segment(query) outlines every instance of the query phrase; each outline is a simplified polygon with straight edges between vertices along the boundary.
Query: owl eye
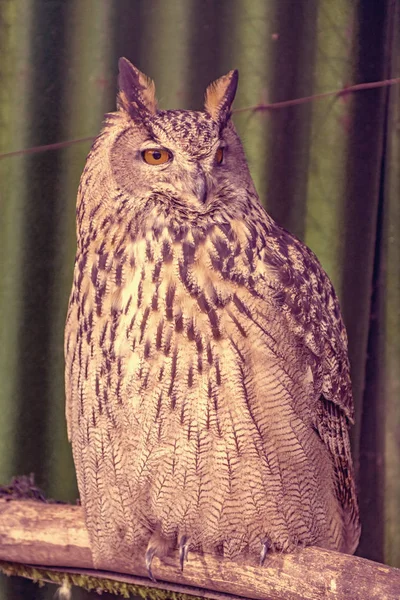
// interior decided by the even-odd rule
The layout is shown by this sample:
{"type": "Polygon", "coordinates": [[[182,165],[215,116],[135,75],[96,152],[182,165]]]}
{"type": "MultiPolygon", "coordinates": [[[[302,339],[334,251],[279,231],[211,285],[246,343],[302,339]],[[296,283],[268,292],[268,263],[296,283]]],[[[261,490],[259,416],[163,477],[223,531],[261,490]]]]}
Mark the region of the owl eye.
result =
{"type": "Polygon", "coordinates": [[[216,154],[215,158],[218,165],[222,164],[224,156],[224,149],[223,147],[219,147],[216,153],[216,154]]]}
{"type": "Polygon", "coordinates": [[[142,152],[142,157],[145,162],[150,165],[160,165],[165,163],[169,161],[172,157],[171,153],[167,150],[163,149],[147,149],[142,152]]]}

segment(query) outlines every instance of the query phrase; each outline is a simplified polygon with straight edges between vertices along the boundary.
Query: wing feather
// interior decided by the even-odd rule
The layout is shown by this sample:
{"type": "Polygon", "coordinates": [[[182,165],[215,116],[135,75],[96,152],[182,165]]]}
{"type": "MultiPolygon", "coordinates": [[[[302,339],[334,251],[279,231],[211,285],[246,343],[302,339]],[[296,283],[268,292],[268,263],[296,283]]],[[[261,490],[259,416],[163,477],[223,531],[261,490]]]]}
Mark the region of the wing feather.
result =
{"type": "Polygon", "coordinates": [[[359,516],[349,434],[349,427],[353,423],[354,409],[350,375],[347,336],[341,314],[338,300],[331,282],[312,251],[284,229],[277,228],[274,238],[274,242],[266,252],[264,260],[272,269],[275,275],[277,297],[279,297],[279,313],[296,337],[300,346],[308,350],[314,383],[314,389],[318,395],[314,417],[314,427],[330,454],[335,469],[335,487],[336,495],[343,509],[346,536],[346,551],[353,552],[357,546],[360,534],[359,516]]]}

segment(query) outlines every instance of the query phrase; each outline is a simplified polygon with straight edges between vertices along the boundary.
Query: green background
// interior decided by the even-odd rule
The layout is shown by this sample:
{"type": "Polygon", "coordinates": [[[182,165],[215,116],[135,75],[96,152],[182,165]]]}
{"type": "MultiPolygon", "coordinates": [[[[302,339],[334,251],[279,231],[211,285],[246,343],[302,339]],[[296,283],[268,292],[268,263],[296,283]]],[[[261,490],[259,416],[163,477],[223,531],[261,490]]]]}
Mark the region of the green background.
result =
{"type": "MultiPolygon", "coordinates": [[[[400,77],[400,6],[395,0],[0,0],[0,154],[98,134],[104,112],[114,110],[118,56],[125,56],[155,80],[161,108],[201,108],[206,84],[234,67],[240,71],[236,109],[313,95],[356,84],[400,77]]],[[[304,240],[316,252],[339,294],[348,331],[357,420],[352,432],[363,530],[359,555],[400,567],[400,230],[400,85],[393,85],[320,99],[295,106],[264,111],[244,110],[235,116],[261,200],[273,217],[304,240]]],[[[0,167],[0,483],[7,484],[13,475],[34,472],[38,483],[49,496],[73,502],[78,495],[64,418],[63,329],[72,275],[75,242],[74,217],[76,191],[90,143],[86,141],[56,150],[2,157],[0,167]]],[[[43,591],[27,581],[0,579],[0,598],[52,598],[54,587],[43,591]]],[[[74,599],[90,597],[74,591],[74,599]]]]}

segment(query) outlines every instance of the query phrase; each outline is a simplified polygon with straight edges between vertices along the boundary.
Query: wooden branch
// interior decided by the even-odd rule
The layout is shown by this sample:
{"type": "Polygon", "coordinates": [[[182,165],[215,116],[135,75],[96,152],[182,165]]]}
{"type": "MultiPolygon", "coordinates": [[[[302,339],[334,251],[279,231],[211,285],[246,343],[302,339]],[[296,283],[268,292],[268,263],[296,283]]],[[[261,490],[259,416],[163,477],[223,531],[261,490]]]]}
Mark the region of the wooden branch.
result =
{"type": "MultiPolygon", "coordinates": [[[[183,574],[178,568],[179,561],[176,553],[170,565],[155,559],[153,572],[158,581],[156,587],[215,599],[239,597],[268,600],[366,600],[398,600],[400,596],[400,570],[359,558],[315,548],[307,548],[294,554],[269,554],[263,567],[240,564],[214,556],[191,553],[183,574]]],[[[131,582],[151,588],[155,585],[148,579],[144,559],[144,552],[133,558],[129,576],[108,572],[107,565],[101,565],[105,572],[94,570],[81,507],[26,500],[12,500],[0,499],[0,560],[41,566],[45,569],[53,567],[64,573],[84,572],[98,578],[103,577],[131,582]]],[[[127,573],[127,569],[121,568],[121,573],[127,573]]]]}

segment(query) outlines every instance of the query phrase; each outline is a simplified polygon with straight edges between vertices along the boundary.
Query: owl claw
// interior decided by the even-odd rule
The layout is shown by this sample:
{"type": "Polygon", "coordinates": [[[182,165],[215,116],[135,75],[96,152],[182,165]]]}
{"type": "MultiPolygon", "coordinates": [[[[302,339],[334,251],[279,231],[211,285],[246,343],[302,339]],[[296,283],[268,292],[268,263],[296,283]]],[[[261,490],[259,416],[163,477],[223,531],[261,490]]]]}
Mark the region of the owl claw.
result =
{"type": "Polygon", "coordinates": [[[270,544],[266,541],[265,540],[262,544],[262,547],[260,557],[260,566],[263,566],[270,544]]]}
{"type": "Polygon", "coordinates": [[[149,547],[146,552],[145,557],[145,562],[149,577],[153,582],[157,582],[153,575],[151,567],[153,559],[156,553],[156,549],[153,547],[149,547]]]}
{"type": "Polygon", "coordinates": [[[188,558],[189,546],[189,538],[185,535],[184,535],[180,538],[179,545],[179,553],[180,567],[183,573],[184,563],[188,558]]]}

